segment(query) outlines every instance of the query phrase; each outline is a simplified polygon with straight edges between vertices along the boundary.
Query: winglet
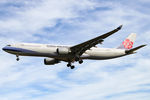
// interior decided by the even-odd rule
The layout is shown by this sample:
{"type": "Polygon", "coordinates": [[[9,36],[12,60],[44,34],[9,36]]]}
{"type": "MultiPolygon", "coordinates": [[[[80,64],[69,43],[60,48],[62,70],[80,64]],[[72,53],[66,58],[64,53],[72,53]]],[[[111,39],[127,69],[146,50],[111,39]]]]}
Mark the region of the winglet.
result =
{"type": "Polygon", "coordinates": [[[146,43],[145,45],[141,45],[132,49],[128,50],[125,51],[126,54],[132,54],[137,52],[133,52],[141,48],[146,46],[146,43]]]}
{"type": "Polygon", "coordinates": [[[121,29],[123,25],[121,25],[116,29],[120,30],[121,29]]]}

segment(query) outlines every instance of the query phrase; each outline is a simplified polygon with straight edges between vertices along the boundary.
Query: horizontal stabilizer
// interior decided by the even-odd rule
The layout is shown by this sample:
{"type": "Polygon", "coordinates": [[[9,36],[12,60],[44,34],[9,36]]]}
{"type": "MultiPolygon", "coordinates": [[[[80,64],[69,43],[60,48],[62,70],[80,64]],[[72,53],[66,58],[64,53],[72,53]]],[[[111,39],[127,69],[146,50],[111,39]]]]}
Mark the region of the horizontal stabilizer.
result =
{"type": "Polygon", "coordinates": [[[133,51],[135,51],[147,45],[142,45],[140,46],[139,46],[129,50],[126,50],[125,53],[130,54],[137,53],[133,51]]]}

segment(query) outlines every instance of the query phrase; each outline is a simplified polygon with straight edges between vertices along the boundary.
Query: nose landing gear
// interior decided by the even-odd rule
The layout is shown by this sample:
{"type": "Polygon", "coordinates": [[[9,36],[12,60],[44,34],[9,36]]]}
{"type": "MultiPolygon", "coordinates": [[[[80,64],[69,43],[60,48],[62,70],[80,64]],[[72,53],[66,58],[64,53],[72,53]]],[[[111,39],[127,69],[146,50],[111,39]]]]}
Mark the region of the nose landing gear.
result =
{"type": "Polygon", "coordinates": [[[15,56],[17,57],[16,60],[19,61],[20,60],[18,55],[15,56]]]}

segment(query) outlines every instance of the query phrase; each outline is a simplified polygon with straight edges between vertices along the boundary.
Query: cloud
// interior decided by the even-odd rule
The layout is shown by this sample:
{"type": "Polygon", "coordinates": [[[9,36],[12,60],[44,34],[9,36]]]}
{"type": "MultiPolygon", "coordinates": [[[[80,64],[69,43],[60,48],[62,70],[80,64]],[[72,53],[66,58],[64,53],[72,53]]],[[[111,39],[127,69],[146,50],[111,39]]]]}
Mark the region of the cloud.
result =
{"type": "MultiPolygon", "coordinates": [[[[66,2],[65,0],[60,1],[56,0],[56,1],[47,0],[35,3],[35,1],[30,1],[34,3],[33,4],[32,6],[28,3],[26,2],[29,2],[25,0],[24,2],[23,0],[23,5],[27,4],[26,5],[24,8],[19,7],[19,9],[16,9],[14,8],[18,8],[14,5],[12,7],[6,6],[6,7],[8,10],[8,11],[6,10],[8,13],[13,13],[9,15],[13,17],[12,18],[8,16],[3,16],[4,18],[5,19],[0,21],[0,26],[1,34],[7,36],[13,36],[14,34],[14,33],[18,35],[14,37],[21,41],[21,40],[25,40],[21,37],[21,35],[24,35],[26,40],[26,38],[33,38],[32,35],[39,34],[39,33],[42,34],[43,32],[42,30],[46,27],[50,28],[55,26],[57,22],[57,20],[61,19],[62,20],[69,19],[73,18],[78,17],[76,13],[79,11],[74,9],[81,8],[78,10],[86,9],[87,6],[91,4],[88,3],[88,1],[83,1],[83,4],[80,4],[79,1],[77,1],[71,0],[66,2]],[[10,12],[13,10],[11,9],[15,9],[14,11],[12,12],[10,12]]],[[[18,4],[19,3],[15,0],[16,2],[14,3],[10,2],[6,2],[7,6],[9,4],[18,4]]],[[[5,6],[3,7],[5,8],[5,6]]]]}
{"type": "MultiPolygon", "coordinates": [[[[21,1],[15,0],[10,1],[8,0],[1,0],[0,3],[1,7],[0,14],[0,38],[1,48],[9,43],[22,42],[50,43],[59,44],[76,44],[92,38],[113,29],[121,24],[125,24],[122,30],[104,41],[104,44],[100,47],[114,47],[120,44],[125,37],[132,32],[137,32],[137,40],[135,45],[149,43],[149,15],[148,7],[142,5],[147,5],[148,1],[147,0],[129,1],[121,0],[123,1],[113,1],[109,0],[105,1],[93,0],[82,0],[82,4],[80,0],[44,0],[25,0],[21,1]]],[[[51,99],[54,100],[74,100],[78,99],[87,100],[97,100],[101,99],[108,100],[114,100],[118,99],[125,100],[134,100],[132,99],[141,100],[149,100],[150,82],[149,78],[150,74],[149,53],[149,46],[142,49],[136,54],[121,58],[114,59],[106,61],[85,61],[83,65],[74,64],[77,66],[73,71],[66,67],[66,63],[62,63],[54,66],[45,66],[43,63],[43,58],[29,57],[22,57],[20,62],[15,61],[15,56],[7,54],[2,51],[0,53],[0,79],[1,77],[0,86],[0,99],[3,100],[40,100],[42,99],[47,100],[51,99]]]]}

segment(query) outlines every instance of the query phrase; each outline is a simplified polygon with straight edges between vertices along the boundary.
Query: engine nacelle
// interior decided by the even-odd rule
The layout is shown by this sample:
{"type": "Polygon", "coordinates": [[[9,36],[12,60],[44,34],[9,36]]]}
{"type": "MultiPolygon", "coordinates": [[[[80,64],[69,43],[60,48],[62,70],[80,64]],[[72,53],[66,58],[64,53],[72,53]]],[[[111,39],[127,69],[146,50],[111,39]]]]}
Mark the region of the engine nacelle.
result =
{"type": "Polygon", "coordinates": [[[56,59],[52,58],[45,58],[44,60],[44,64],[47,65],[53,65],[59,63],[60,61],[56,59]]]}
{"type": "Polygon", "coordinates": [[[67,54],[70,52],[70,49],[65,47],[60,47],[59,49],[58,47],[56,51],[57,53],[62,55],[67,54]]]}

